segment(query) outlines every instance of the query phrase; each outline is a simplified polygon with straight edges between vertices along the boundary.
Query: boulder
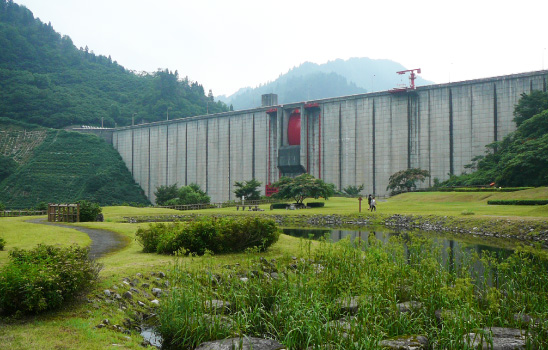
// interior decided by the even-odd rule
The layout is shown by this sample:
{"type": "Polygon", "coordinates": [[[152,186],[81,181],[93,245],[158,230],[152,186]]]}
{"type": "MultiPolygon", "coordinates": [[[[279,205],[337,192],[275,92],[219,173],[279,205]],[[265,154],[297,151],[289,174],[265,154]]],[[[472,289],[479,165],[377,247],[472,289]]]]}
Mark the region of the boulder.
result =
{"type": "Polygon", "coordinates": [[[414,301],[407,301],[409,302],[398,303],[396,306],[399,312],[404,313],[406,313],[418,310],[418,309],[422,308],[422,303],[414,301]]]}
{"type": "Polygon", "coordinates": [[[525,332],[518,329],[497,327],[490,327],[476,332],[470,333],[464,336],[464,342],[470,347],[475,349],[477,348],[495,350],[504,350],[525,349],[526,347],[525,332]],[[490,344],[492,338],[492,348],[490,344]]]}
{"type": "Polygon", "coordinates": [[[286,348],[283,345],[274,340],[258,338],[253,338],[246,337],[242,338],[232,338],[226,339],[207,342],[203,343],[194,350],[231,350],[235,349],[248,350],[281,350],[286,348]]]}
{"type": "Polygon", "coordinates": [[[408,350],[412,350],[427,349],[428,345],[428,340],[425,336],[419,335],[407,335],[405,336],[401,336],[384,340],[380,342],[380,347],[387,349],[408,350]]]}
{"type": "Polygon", "coordinates": [[[216,313],[228,312],[229,311],[231,306],[229,302],[224,301],[220,300],[217,300],[213,299],[215,300],[210,300],[206,301],[206,308],[209,312],[216,313]]]}

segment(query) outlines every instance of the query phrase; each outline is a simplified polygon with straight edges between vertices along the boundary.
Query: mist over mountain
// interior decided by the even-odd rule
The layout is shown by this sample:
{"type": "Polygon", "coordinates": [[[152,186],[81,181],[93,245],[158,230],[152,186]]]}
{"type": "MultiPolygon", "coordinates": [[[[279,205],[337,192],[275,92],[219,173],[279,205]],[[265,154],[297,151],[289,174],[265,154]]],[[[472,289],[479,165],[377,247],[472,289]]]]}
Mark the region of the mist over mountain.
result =
{"type": "MultiPolygon", "coordinates": [[[[397,62],[385,59],[372,59],[363,57],[361,58],[351,58],[347,60],[338,59],[322,64],[307,62],[293,68],[273,81],[266,83],[255,88],[246,87],[229,96],[218,96],[219,100],[233,106],[235,110],[252,108],[260,106],[262,94],[269,93],[278,94],[278,100],[279,104],[342,96],[370,92],[388,90],[402,84],[408,85],[408,75],[399,75],[395,72],[408,69],[397,62]]],[[[433,82],[425,80],[419,76],[415,81],[416,86],[432,84],[433,82]]]]}

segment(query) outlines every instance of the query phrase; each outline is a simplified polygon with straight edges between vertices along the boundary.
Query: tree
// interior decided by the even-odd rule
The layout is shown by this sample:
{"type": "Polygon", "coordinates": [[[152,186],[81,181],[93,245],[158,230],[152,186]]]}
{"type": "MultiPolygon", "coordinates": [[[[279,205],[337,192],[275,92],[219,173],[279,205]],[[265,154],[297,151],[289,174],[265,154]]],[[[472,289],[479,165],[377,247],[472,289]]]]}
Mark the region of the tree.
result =
{"type": "Polygon", "coordinates": [[[201,189],[199,185],[192,183],[187,186],[183,186],[177,190],[177,194],[176,198],[171,199],[165,202],[165,205],[171,206],[172,205],[202,204],[210,202],[210,197],[203,191],[201,189]]]}
{"type": "Polygon", "coordinates": [[[364,188],[364,186],[362,183],[360,186],[350,185],[342,190],[349,196],[354,197],[360,196],[361,192],[364,188]]]}
{"type": "Polygon", "coordinates": [[[518,127],[525,121],[529,119],[535,115],[543,111],[548,109],[548,93],[536,90],[528,94],[523,93],[518,103],[515,107],[514,112],[514,121],[518,127]]]}
{"type": "Polygon", "coordinates": [[[413,188],[416,188],[416,182],[418,181],[423,182],[426,178],[431,176],[427,170],[423,170],[419,168],[410,168],[403,170],[399,171],[391,175],[389,179],[389,185],[387,186],[387,190],[392,190],[393,192],[400,191],[400,192],[405,190],[409,191],[413,188]]]}
{"type": "Polygon", "coordinates": [[[6,156],[0,155],[0,182],[11,175],[16,170],[18,165],[17,164],[12,158],[6,156]]]}
{"type": "Polygon", "coordinates": [[[166,202],[170,200],[178,197],[178,192],[177,185],[175,182],[175,184],[168,186],[159,186],[157,187],[155,192],[154,192],[156,199],[156,204],[159,205],[165,205],[166,202]]]}
{"type": "Polygon", "coordinates": [[[251,180],[242,182],[235,181],[234,187],[238,187],[234,190],[236,197],[240,198],[245,196],[245,199],[252,200],[259,200],[261,195],[259,188],[262,183],[254,179],[251,180]]]}
{"type": "Polygon", "coordinates": [[[333,184],[327,183],[320,179],[317,179],[313,176],[309,174],[303,174],[293,178],[283,177],[277,182],[275,182],[272,186],[278,188],[278,193],[275,194],[276,198],[287,199],[293,199],[298,204],[302,204],[305,199],[310,197],[317,199],[320,197],[327,199],[334,194],[334,190],[335,186],[333,184]]]}

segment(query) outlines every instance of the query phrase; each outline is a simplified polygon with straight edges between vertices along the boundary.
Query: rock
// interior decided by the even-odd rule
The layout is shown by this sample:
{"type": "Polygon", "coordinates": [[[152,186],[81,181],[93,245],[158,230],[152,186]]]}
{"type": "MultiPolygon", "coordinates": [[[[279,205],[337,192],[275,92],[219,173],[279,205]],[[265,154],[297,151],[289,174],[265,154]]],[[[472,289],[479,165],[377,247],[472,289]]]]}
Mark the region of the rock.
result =
{"type": "Polygon", "coordinates": [[[351,297],[350,297],[339,299],[335,302],[339,305],[341,313],[353,314],[357,314],[359,306],[358,301],[359,297],[357,296],[353,296],[351,297]]]}
{"type": "Polygon", "coordinates": [[[105,296],[110,297],[111,297],[112,294],[110,290],[106,289],[108,290],[104,290],[104,292],[105,296]]]}
{"type": "Polygon", "coordinates": [[[98,324],[96,327],[96,328],[101,329],[102,328],[106,326],[103,324],[98,324]]]}
{"type": "Polygon", "coordinates": [[[136,277],[142,279],[143,277],[144,276],[140,273],[138,273],[137,272],[136,277]]]}
{"type": "Polygon", "coordinates": [[[114,296],[114,298],[118,300],[122,299],[122,296],[120,294],[116,293],[114,296]]]}
{"type": "Polygon", "coordinates": [[[164,272],[158,272],[157,275],[158,276],[161,278],[165,278],[165,276],[166,276],[164,272]]]}
{"type": "Polygon", "coordinates": [[[109,319],[104,319],[102,322],[102,324],[107,325],[111,324],[110,323],[109,319]]]}
{"type": "Polygon", "coordinates": [[[131,292],[136,294],[140,294],[140,291],[137,289],[132,287],[131,289],[130,287],[130,290],[131,292]]]}
{"type": "Polygon", "coordinates": [[[139,306],[144,307],[146,306],[146,304],[140,301],[137,302],[139,306]]]}
{"type": "Polygon", "coordinates": [[[281,350],[286,348],[283,345],[274,340],[257,338],[243,337],[245,338],[232,338],[214,341],[206,342],[198,346],[195,350],[231,350],[235,349],[248,350],[281,350]]]}
{"type": "Polygon", "coordinates": [[[279,277],[278,273],[276,272],[272,272],[271,274],[270,272],[270,277],[274,279],[278,279],[279,277]]]}
{"type": "Polygon", "coordinates": [[[414,301],[407,301],[409,302],[398,303],[396,306],[399,312],[404,313],[406,313],[418,310],[418,309],[422,308],[422,303],[414,301]]]}
{"type": "Polygon", "coordinates": [[[153,304],[157,306],[159,306],[160,303],[159,300],[155,299],[151,301],[151,304],[153,304]]]}
{"type": "Polygon", "coordinates": [[[133,294],[129,291],[125,291],[127,292],[123,293],[122,297],[126,299],[131,300],[133,298],[133,294]]]}
{"type": "Polygon", "coordinates": [[[425,336],[419,335],[413,335],[411,336],[401,336],[381,341],[379,345],[383,348],[391,349],[404,350],[412,350],[427,349],[428,345],[428,340],[425,336]]]}
{"type": "Polygon", "coordinates": [[[152,290],[152,294],[157,297],[161,296],[162,294],[162,289],[158,288],[153,288],[152,290]]]}
{"type": "Polygon", "coordinates": [[[241,280],[239,281],[246,282],[249,280],[247,277],[243,277],[239,279],[241,280]]]}
{"type": "Polygon", "coordinates": [[[141,286],[142,289],[146,289],[150,288],[150,284],[148,283],[143,283],[141,286]]]}
{"type": "Polygon", "coordinates": [[[484,329],[474,333],[470,333],[464,336],[464,342],[469,346],[473,348],[478,348],[494,350],[504,350],[525,349],[526,347],[525,333],[518,329],[495,327],[490,328],[484,328],[484,329]],[[492,337],[492,348],[489,343],[492,337]]]}
{"type": "Polygon", "coordinates": [[[210,300],[206,301],[206,309],[213,313],[217,313],[228,312],[231,306],[229,302],[224,301],[220,300],[217,300],[213,299],[215,300],[210,300]]]}

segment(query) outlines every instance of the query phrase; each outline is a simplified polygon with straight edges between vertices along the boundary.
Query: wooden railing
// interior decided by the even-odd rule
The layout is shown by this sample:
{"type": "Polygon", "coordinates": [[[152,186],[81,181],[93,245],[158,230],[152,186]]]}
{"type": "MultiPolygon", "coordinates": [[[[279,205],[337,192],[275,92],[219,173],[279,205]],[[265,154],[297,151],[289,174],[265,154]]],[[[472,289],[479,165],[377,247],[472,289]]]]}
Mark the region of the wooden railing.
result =
{"type": "Polygon", "coordinates": [[[0,211],[0,217],[10,217],[29,216],[35,216],[46,215],[48,211],[32,210],[3,210],[5,211],[0,211]]]}

